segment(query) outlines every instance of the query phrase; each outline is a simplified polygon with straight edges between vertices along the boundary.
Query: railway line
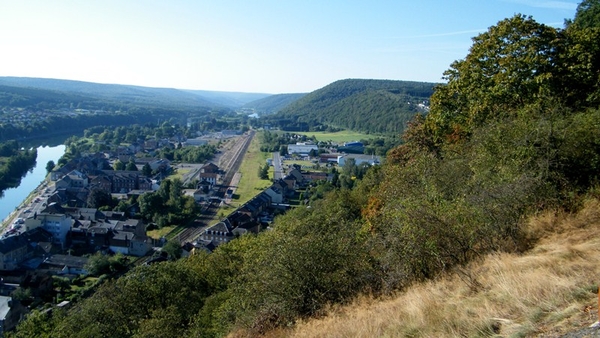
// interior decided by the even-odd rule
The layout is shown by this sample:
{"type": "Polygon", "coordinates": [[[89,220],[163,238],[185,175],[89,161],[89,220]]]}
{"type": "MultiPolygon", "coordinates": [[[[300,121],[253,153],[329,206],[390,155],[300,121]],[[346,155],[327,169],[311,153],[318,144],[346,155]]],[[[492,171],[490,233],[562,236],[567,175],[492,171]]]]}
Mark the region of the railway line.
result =
{"type": "Polygon", "coordinates": [[[219,167],[225,171],[215,193],[215,197],[218,197],[218,200],[211,200],[208,206],[202,211],[201,215],[192,222],[174,238],[181,244],[188,242],[192,242],[198,238],[209,224],[213,220],[219,209],[220,200],[223,199],[228,189],[235,174],[239,170],[245,154],[256,132],[251,130],[239,138],[234,146],[225,153],[219,159],[219,167]]]}

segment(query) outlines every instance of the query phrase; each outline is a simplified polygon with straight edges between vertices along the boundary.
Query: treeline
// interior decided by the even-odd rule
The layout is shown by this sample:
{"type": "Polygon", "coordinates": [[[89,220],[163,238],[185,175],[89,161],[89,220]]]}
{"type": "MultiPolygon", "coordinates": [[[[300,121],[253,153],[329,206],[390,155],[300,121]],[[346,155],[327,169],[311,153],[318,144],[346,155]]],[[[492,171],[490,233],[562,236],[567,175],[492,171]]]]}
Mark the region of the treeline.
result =
{"type": "Polygon", "coordinates": [[[197,205],[192,197],[183,195],[183,186],[181,181],[177,179],[175,180],[163,180],[158,191],[144,194],[137,199],[140,209],[140,214],[147,222],[155,222],[159,228],[168,225],[185,223],[199,211],[197,205]]]}
{"type": "MultiPolygon", "coordinates": [[[[274,328],[287,328],[299,319],[322,314],[328,305],[347,302],[363,292],[376,295],[396,291],[462,265],[489,252],[527,250],[536,240],[535,233],[524,232],[522,225],[527,216],[546,208],[577,210],[587,195],[600,195],[600,108],[600,50],[597,43],[600,39],[600,0],[582,2],[574,20],[563,29],[552,28],[520,15],[502,21],[474,39],[474,44],[466,58],[453,64],[447,74],[449,83],[438,88],[432,98],[431,114],[414,118],[404,135],[404,144],[389,152],[385,166],[371,168],[351,189],[335,189],[308,208],[299,207],[276,219],[272,230],[256,236],[247,235],[221,246],[211,254],[199,254],[185,260],[135,268],[120,280],[104,284],[95,295],[77,304],[67,312],[55,311],[51,319],[47,313],[33,313],[12,337],[151,337],[219,337],[237,330],[240,336],[259,336],[274,328]]],[[[482,332],[494,332],[491,321],[489,328],[481,327],[482,332]]]]}
{"type": "Polygon", "coordinates": [[[10,142],[0,143],[0,195],[8,188],[17,187],[20,183],[22,177],[35,165],[37,156],[37,149],[26,150],[28,149],[21,150],[18,142],[14,141],[8,141],[10,142]]]}
{"type": "Polygon", "coordinates": [[[271,95],[265,98],[250,102],[244,105],[243,108],[249,108],[254,109],[254,112],[266,115],[276,113],[286,107],[293,102],[301,98],[307,94],[303,93],[298,93],[296,94],[283,94],[271,95]]]}
{"type": "Polygon", "coordinates": [[[176,161],[192,163],[203,163],[212,158],[216,152],[218,145],[212,144],[197,146],[183,147],[183,139],[187,137],[196,137],[195,133],[191,127],[184,126],[170,121],[166,121],[158,125],[150,123],[142,126],[142,125],[135,124],[127,126],[96,126],[85,130],[82,138],[75,136],[68,138],[65,143],[68,147],[66,154],[59,164],[63,164],[69,159],[73,159],[79,157],[82,153],[89,152],[99,152],[111,150],[116,150],[119,146],[123,146],[128,144],[143,143],[147,140],[152,139],[158,141],[165,139],[180,139],[180,141],[173,141],[175,145],[167,145],[153,151],[155,157],[161,158],[165,158],[171,161],[176,161]]]}
{"type": "Polygon", "coordinates": [[[79,134],[87,128],[102,125],[124,126],[139,123],[155,122],[161,120],[179,119],[185,121],[185,115],[167,111],[146,111],[130,110],[132,111],[120,113],[112,113],[108,112],[102,113],[79,115],[55,115],[45,118],[31,119],[26,122],[18,123],[5,123],[0,125],[0,141],[32,139],[49,137],[55,135],[60,135],[79,134]]]}
{"type": "MultiPolygon", "coordinates": [[[[184,125],[190,120],[194,122],[195,130],[204,131],[219,129],[237,129],[241,123],[247,123],[247,118],[238,117],[228,108],[206,108],[210,105],[203,102],[195,95],[174,90],[146,88],[137,89],[126,86],[116,86],[79,83],[88,90],[98,87],[100,92],[96,94],[75,92],[60,89],[52,90],[24,87],[0,85],[0,117],[4,123],[0,123],[0,141],[9,140],[19,140],[80,133],[85,129],[101,125],[123,126],[135,124],[158,123],[162,121],[175,121],[184,125]],[[86,109],[87,113],[74,112],[74,109],[86,109]],[[22,114],[27,114],[27,118],[18,118],[22,114]],[[182,94],[187,99],[181,98],[182,94]]],[[[76,87],[77,83],[70,86],[76,87]]]]}
{"type": "Polygon", "coordinates": [[[416,113],[425,111],[424,107],[418,104],[427,104],[434,88],[434,83],[381,80],[349,79],[337,81],[327,86],[306,95],[288,105],[274,115],[261,118],[260,122],[288,131],[319,131],[323,130],[334,131],[338,128],[355,130],[369,133],[392,134],[400,135],[407,123],[416,113]]]}

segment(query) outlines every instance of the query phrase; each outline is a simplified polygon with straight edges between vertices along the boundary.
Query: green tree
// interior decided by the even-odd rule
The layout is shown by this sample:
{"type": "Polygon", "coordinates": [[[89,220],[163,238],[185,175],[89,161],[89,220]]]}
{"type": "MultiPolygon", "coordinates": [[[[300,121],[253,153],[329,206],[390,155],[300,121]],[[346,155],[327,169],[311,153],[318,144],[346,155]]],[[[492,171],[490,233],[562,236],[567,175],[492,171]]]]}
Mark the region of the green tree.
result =
{"type": "Polygon", "coordinates": [[[142,172],[145,176],[150,177],[152,174],[152,170],[150,165],[148,164],[150,163],[145,163],[142,169],[142,172]]]}
{"type": "Polygon", "coordinates": [[[113,165],[113,169],[116,170],[125,170],[125,166],[127,166],[123,162],[117,159],[114,163],[113,165]]]}
{"type": "Polygon", "coordinates": [[[46,172],[49,173],[54,169],[55,165],[54,161],[51,160],[47,162],[46,167],[46,172]]]}
{"type": "Polygon", "coordinates": [[[180,258],[181,258],[182,251],[183,251],[181,246],[177,241],[173,240],[169,240],[162,248],[162,251],[167,253],[171,259],[176,260],[180,258]]]}
{"type": "Polygon", "coordinates": [[[128,163],[126,165],[124,170],[131,171],[136,171],[138,170],[134,160],[132,159],[130,159],[128,163]]]}
{"type": "Polygon", "coordinates": [[[267,164],[264,165],[259,167],[259,170],[258,175],[260,179],[265,179],[265,180],[269,178],[268,173],[269,169],[269,165],[267,164]]]}
{"type": "Polygon", "coordinates": [[[88,195],[87,202],[87,206],[90,208],[99,208],[104,206],[113,207],[113,202],[111,194],[106,192],[101,189],[92,189],[88,195]]]}
{"type": "Polygon", "coordinates": [[[578,28],[600,28],[600,0],[584,0],[578,5],[575,16],[574,21],[566,20],[567,26],[575,26],[578,28]]]}
{"type": "Polygon", "coordinates": [[[97,253],[89,257],[87,264],[86,262],[85,268],[91,275],[98,276],[110,272],[110,264],[108,256],[100,253],[97,253]]]}
{"type": "Polygon", "coordinates": [[[469,134],[473,128],[480,125],[492,115],[509,114],[518,108],[544,100],[552,90],[553,71],[558,59],[557,52],[562,42],[557,29],[538,23],[530,17],[518,15],[511,18],[503,20],[485,32],[473,38],[473,44],[466,58],[452,63],[451,68],[443,74],[448,83],[437,88],[431,99],[431,111],[427,118],[427,123],[437,142],[449,139],[459,139],[469,134]]]}

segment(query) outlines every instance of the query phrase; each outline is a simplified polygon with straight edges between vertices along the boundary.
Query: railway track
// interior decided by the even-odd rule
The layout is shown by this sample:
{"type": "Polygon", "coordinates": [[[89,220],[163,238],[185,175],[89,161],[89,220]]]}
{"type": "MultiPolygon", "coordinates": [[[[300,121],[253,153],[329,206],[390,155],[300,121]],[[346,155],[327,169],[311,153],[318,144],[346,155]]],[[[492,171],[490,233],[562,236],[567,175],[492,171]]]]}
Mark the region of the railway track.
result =
{"type": "MultiPolygon", "coordinates": [[[[219,199],[223,199],[235,174],[239,170],[245,154],[256,132],[252,130],[240,138],[234,147],[229,151],[231,155],[221,157],[220,163],[225,162],[224,167],[225,173],[215,194],[219,199]]],[[[203,211],[201,215],[192,222],[174,238],[181,244],[194,241],[201,235],[205,228],[209,226],[209,222],[213,220],[219,209],[219,202],[215,201],[211,201],[208,207],[203,211]]]]}

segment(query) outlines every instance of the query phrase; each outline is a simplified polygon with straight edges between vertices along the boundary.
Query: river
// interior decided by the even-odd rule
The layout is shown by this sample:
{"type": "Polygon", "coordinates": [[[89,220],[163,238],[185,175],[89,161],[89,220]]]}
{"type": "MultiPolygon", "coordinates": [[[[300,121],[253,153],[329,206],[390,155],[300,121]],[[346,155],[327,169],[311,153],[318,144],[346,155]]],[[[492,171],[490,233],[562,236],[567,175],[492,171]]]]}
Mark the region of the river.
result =
{"type": "Polygon", "coordinates": [[[36,164],[33,170],[28,171],[18,187],[5,190],[3,194],[0,198],[0,220],[3,220],[24,201],[27,197],[45,178],[47,173],[46,168],[47,163],[52,159],[56,164],[65,151],[65,145],[58,145],[56,146],[41,146],[37,147],[37,155],[36,164]]]}

